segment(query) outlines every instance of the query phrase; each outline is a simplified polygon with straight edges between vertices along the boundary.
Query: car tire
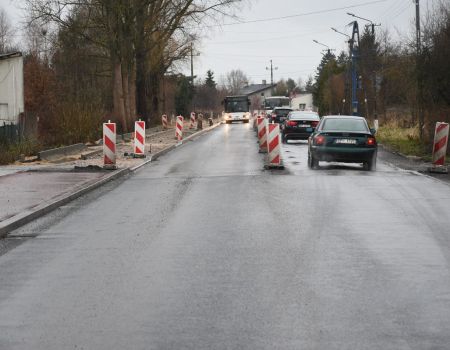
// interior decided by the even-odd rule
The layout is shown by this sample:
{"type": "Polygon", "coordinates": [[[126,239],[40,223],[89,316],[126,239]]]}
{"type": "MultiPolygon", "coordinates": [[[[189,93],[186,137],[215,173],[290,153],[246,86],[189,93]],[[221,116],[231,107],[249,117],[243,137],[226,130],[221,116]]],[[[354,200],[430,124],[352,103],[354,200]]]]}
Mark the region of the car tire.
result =
{"type": "Polygon", "coordinates": [[[308,152],[308,167],[313,170],[318,168],[319,164],[318,160],[308,152]]]}
{"type": "Polygon", "coordinates": [[[287,139],[282,133],[281,138],[281,140],[283,144],[286,144],[287,143],[287,139]]]}
{"type": "Polygon", "coordinates": [[[377,161],[376,154],[372,157],[372,159],[364,163],[364,166],[367,171],[375,171],[376,169],[376,165],[377,161]]]}

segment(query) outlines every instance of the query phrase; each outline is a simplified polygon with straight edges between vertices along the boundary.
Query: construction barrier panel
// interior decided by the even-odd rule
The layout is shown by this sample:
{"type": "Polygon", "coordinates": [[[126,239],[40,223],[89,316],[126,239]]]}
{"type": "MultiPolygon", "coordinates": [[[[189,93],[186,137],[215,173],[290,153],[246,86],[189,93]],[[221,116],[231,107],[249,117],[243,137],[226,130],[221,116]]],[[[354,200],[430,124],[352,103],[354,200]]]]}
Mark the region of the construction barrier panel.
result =
{"type": "Polygon", "coordinates": [[[103,123],[103,143],[104,165],[104,169],[116,169],[116,123],[111,123],[109,120],[108,123],[103,123]]]}
{"type": "Polygon", "coordinates": [[[135,128],[134,149],[134,156],[137,157],[145,157],[145,121],[142,121],[138,120],[140,121],[135,121],[135,128]]]}
{"type": "Polygon", "coordinates": [[[195,112],[191,112],[190,117],[190,124],[189,129],[194,129],[195,126],[196,116],[195,112]]]}
{"type": "Polygon", "coordinates": [[[272,124],[268,124],[268,134],[267,132],[268,138],[267,143],[268,147],[268,151],[267,166],[271,168],[278,168],[282,167],[281,153],[280,140],[280,128],[278,123],[274,123],[272,124]]]}
{"type": "Polygon", "coordinates": [[[259,152],[262,153],[267,153],[267,133],[266,122],[265,118],[259,118],[257,119],[258,127],[258,132],[259,148],[259,152]]]}
{"type": "Polygon", "coordinates": [[[168,129],[168,120],[167,115],[163,114],[165,115],[162,115],[162,123],[163,129],[168,129]]]}
{"type": "Polygon", "coordinates": [[[437,122],[436,124],[434,141],[434,145],[433,149],[432,158],[433,167],[443,167],[445,164],[445,158],[447,150],[448,139],[449,131],[449,124],[442,122],[437,122]]]}
{"type": "Polygon", "coordinates": [[[176,129],[176,138],[178,141],[182,141],[183,137],[183,128],[184,120],[183,116],[177,116],[176,122],[176,126],[175,131],[176,129]]]}

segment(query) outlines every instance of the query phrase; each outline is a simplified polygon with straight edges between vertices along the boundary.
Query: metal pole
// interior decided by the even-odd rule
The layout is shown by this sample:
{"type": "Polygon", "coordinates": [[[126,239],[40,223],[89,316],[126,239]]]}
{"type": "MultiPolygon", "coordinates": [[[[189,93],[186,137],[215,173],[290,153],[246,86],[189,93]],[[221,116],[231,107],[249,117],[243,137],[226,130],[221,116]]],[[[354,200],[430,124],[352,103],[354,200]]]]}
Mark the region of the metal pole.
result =
{"type": "Polygon", "coordinates": [[[271,76],[271,85],[273,85],[273,65],[272,60],[270,60],[270,64],[271,76]]]}
{"type": "MultiPolygon", "coordinates": [[[[373,74],[373,78],[374,98],[374,120],[378,119],[377,112],[377,87],[376,76],[376,72],[374,69],[373,74]]],[[[374,49],[374,59],[376,60],[377,56],[376,50],[375,47],[375,24],[373,23],[371,24],[373,41],[374,49]]],[[[375,67],[376,65],[376,61],[375,62],[375,67]]]]}
{"type": "Polygon", "coordinates": [[[424,118],[423,109],[423,91],[422,70],[421,47],[421,39],[420,16],[420,0],[415,0],[416,10],[416,62],[417,78],[418,96],[417,101],[418,99],[418,112],[419,130],[420,138],[422,141],[423,137],[424,118]]]}
{"type": "Polygon", "coordinates": [[[191,41],[191,83],[193,87],[194,82],[193,81],[194,77],[193,64],[193,44],[191,41]]]}
{"type": "Polygon", "coordinates": [[[357,82],[356,61],[356,55],[354,51],[354,42],[352,38],[350,41],[351,60],[352,62],[351,78],[352,84],[352,115],[356,115],[358,114],[358,110],[357,89],[357,82]]]}

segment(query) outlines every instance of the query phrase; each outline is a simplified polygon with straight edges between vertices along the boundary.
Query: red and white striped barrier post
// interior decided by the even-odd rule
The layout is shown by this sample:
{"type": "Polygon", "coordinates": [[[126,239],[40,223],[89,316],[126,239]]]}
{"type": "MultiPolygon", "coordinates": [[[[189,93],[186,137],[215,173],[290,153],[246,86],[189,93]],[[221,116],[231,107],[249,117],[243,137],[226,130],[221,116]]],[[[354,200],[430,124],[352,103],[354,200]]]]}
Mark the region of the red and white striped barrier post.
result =
{"type": "Polygon", "coordinates": [[[442,122],[437,122],[435,129],[434,143],[432,157],[432,167],[429,169],[431,172],[448,173],[448,169],[445,165],[445,158],[447,150],[448,139],[449,131],[449,124],[442,122]]]}
{"type": "Polygon", "coordinates": [[[280,128],[278,123],[274,123],[272,124],[268,124],[268,138],[267,143],[268,147],[267,168],[283,168],[281,156],[280,135],[280,128]]]}
{"type": "Polygon", "coordinates": [[[162,117],[162,123],[163,129],[168,129],[168,119],[166,114],[163,114],[162,117]]]}
{"type": "Polygon", "coordinates": [[[181,116],[177,116],[176,122],[176,126],[175,131],[176,129],[176,138],[178,141],[182,141],[183,137],[183,130],[184,118],[181,116]]]}
{"type": "Polygon", "coordinates": [[[103,145],[104,163],[103,168],[111,170],[117,169],[116,164],[116,123],[111,123],[109,120],[107,123],[103,123],[103,145]]]}
{"type": "Polygon", "coordinates": [[[191,112],[190,117],[190,124],[189,129],[194,129],[196,119],[196,115],[195,112],[191,112]]]}
{"type": "Polygon", "coordinates": [[[134,146],[134,150],[133,157],[138,158],[144,158],[145,156],[145,121],[138,120],[140,121],[135,121],[135,131],[134,146]]]}
{"type": "Polygon", "coordinates": [[[266,123],[265,118],[258,118],[257,121],[258,125],[258,129],[259,149],[259,153],[267,153],[267,134],[266,123]]]}

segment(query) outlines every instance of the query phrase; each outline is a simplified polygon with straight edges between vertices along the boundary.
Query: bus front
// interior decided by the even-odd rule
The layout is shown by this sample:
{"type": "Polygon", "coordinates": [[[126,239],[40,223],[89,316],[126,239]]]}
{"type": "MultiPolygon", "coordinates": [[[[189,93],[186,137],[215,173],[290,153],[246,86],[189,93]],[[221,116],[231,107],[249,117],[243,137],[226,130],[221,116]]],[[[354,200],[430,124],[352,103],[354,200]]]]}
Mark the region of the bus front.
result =
{"type": "Polygon", "coordinates": [[[250,119],[250,114],[249,110],[250,106],[250,101],[247,96],[229,96],[224,99],[224,119],[227,124],[230,124],[235,121],[241,121],[244,123],[248,123],[250,119]]]}

